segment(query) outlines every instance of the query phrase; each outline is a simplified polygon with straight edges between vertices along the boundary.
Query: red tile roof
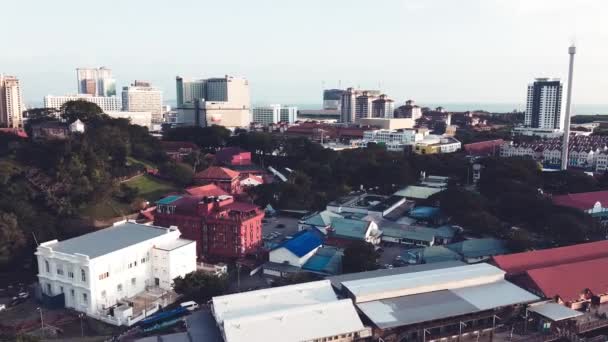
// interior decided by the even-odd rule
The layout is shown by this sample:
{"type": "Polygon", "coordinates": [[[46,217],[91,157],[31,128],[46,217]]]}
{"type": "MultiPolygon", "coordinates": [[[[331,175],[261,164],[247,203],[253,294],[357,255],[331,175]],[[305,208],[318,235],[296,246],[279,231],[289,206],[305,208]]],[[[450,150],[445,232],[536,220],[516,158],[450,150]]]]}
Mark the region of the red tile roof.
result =
{"type": "Polygon", "coordinates": [[[239,173],[235,171],[226,168],[214,166],[211,166],[203,171],[196,174],[194,178],[197,179],[222,179],[231,180],[239,176],[239,173]]]}
{"type": "Polygon", "coordinates": [[[569,246],[519,253],[497,256],[493,257],[494,263],[509,275],[513,275],[523,273],[530,270],[589,260],[608,257],[608,240],[600,241],[569,246]]]}
{"type": "Polygon", "coordinates": [[[237,165],[251,165],[251,152],[249,152],[237,147],[226,147],[217,152],[215,156],[216,160],[220,163],[230,165],[236,164],[237,165]],[[238,156],[241,158],[234,158],[238,156]]]}
{"type": "Polygon", "coordinates": [[[206,184],[208,185],[199,186],[195,186],[185,189],[185,192],[190,195],[199,196],[214,196],[229,195],[227,192],[217,186],[213,184],[206,184]]]}
{"type": "Polygon", "coordinates": [[[548,298],[553,298],[558,295],[565,302],[570,302],[578,300],[581,294],[585,289],[589,289],[592,293],[596,295],[608,293],[608,272],[605,271],[608,265],[608,257],[596,259],[531,270],[527,272],[528,277],[543,294],[548,298]]]}
{"type": "Polygon", "coordinates": [[[564,195],[553,196],[552,199],[553,203],[557,205],[570,207],[575,208],[582,210],[587,210],[593,208],[596,202],[600,202],[604,206],[608,206],[608,191],[598,191],[592,192],[570,194],[564,195]]]}

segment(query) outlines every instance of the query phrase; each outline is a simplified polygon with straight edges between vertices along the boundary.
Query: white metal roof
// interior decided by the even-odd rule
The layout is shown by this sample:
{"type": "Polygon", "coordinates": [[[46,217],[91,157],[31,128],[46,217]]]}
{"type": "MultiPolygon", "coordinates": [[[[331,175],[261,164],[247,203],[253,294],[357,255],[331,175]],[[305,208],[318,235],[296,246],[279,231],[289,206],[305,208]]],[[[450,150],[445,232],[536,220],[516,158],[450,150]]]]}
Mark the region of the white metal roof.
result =
{"type": "Polygon", "coordinates": [[[455,289],[491,283],[499,281],[504,279],[504,272],[496,267],[484,263],[482,264],[468,265],[443,269],[401,274],[379,277],[355,280],[343,282],[342,286],[347,288],[353,294],[355,303],[365,302],[370,301],[417,294],[435,291],[455,289]]]}
{"type": "Polygon", "coordinates": [[[581,312],[574,310],[562,305],[552,302],[539,303],[541,304],[532,305],[527,309],[530,311],[535,312],[541,315],[554,321],[559,321],[572,318],[583,315],[581,312]]]}
{"type": "Polygon", "coordinates": [[[495,282],[450,290],[442,290],[371,301],[356,304],[359,309],[377,326],[382,329],[419,323],[434,320],[459,316],[521,303],[528,303],[539,299],[538,297],[504,280],[495,282]]]}
{"type": "Polygon", "coordinates": [[[304,306],[225,320],[224,327],[226,342],[239,342],[243,341],[252,342],[281,341],[288,342],[305,341],[354,332],[365,329],[350,299],[304,306]]]}
{"type": "Polygon", "coordinates": [[[212,298],[213,311],[219,325],[225,320],[254,315],[261,315],[266,313],[300,307],[300,306],[337,301],[337,296],[333,290],[329,280],[321,280],[323,281],[310,282],[306,283],[259,290],[221,296],[212,298]]]}

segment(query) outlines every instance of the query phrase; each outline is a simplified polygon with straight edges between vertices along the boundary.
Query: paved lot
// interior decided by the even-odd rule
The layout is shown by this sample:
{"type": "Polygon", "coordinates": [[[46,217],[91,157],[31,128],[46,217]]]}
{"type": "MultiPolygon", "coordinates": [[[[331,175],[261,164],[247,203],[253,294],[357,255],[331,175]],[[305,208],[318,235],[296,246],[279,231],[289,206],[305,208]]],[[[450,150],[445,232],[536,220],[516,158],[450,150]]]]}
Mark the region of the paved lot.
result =
{"type": "Polygon", "coordinates": [[[282,217],[268,217],[265,219],[266,223],[263,223],[262,234],[269,238],[265,241],[279,242],[284,239],[284,237],[295,234],[298,230],[298,219],[289,217],[282,217]],[[270,235],[274,233],[276,237],[272,238],[270,235]]]}
{"type": "Polygon", "coordinates": [[[395,245],[392,245],[388,246],[381,246],[384,251],[380,254],[379,263],[382,266],[386,264],[392,264],[395,259],[395,257],[402,254],[405,249],[406,251],[406,247],[402,246],[395,245]]]}

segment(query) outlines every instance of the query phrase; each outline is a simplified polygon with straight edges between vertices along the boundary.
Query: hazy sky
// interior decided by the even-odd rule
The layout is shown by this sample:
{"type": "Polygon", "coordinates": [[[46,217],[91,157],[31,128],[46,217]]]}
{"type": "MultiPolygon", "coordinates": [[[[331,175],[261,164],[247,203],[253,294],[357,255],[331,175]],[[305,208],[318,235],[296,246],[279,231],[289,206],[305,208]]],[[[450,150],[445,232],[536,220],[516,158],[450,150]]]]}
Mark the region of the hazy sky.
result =
{"type": "Polygon", "coordinates": [[[107,0],[103,1],[61,0],[0,0],[2,33],[0,56],[0,71],[21,78],[26,103],[40,102],[45,94],[59,95],[76,91],[75,67],[106,66],[112,69],[120,87],[136,79],[149,80],[164,90],[166,100],[175,98],[175,76],[206,77],[228,74],[249,78],[253,103],[321,103],[321,86],[336,87],[340,79],[343,87],[377,88],[379,83],[384,91],[400,103],[408,98],[435,103],[466,102],[524,102],[527,83],[535,77],[560,77],[565,81],[568,60],[567,47],[573,40],[579,45],[576,60],[574,98],[576,103],[608,103],[608,0],[237,0],[107,0]]]}

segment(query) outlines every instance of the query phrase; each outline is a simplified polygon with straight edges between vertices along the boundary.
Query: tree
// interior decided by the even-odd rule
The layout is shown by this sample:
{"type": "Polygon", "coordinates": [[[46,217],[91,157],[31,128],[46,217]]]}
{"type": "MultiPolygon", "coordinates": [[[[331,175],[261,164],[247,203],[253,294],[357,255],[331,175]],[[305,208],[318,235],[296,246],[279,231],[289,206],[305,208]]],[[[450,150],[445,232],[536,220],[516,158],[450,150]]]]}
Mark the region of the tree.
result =
{"type": "Polygon", "coordinates": [[[194,176],[194,172],[192,168],[188,164],[177,162],[170,161],[166,163],[161,166],[159,170],[161,175],[168,178],[178,184],[185,186],[191,184],[194,176]]]}
{"type": "Polygon", "coordinates": [[[0,265],[4,266],[10,262],[16,255],[19,250],[24,246],[26,241],[24,235],[17,222],[17,218],[14,214],[10,214],[5,212],[0,212],[0,265]]]}
{"type": "Polygon", "coordinates": [[[85,123],[97,118],[103,113],[102,109],[94,103],[83,100],[78,100],[74,101],[69,101],[62,105],[60,110],[61,112],[61,117],[70,123],[79,120],[85,123]]]}
{"type": "Polygon", "coordinates": [[[174,290],[178,293],[198,302],[203,303],[207,301],[212,297],[224,294],[228,287],[228,278],[225,276],[215,276],[215,275],[200,271],[196,271],[186,275],[185,277],[179,277],[174,279],[174,290]]]}
{"type": "Polygon", "coordinates": [[[378,269],[377,259],[378,255],[373,245],[362,241],[356,241],[349,245],[344,251],[342,262],[343,273],[350,273],[366,271],[378,269]]]}
{"type": "Polygon", "coordinates": [[[563,194],[595,191],[599,190],[598,181],[593,177],[586,174],[585,172],[576,170],[566,170],[568,171],[550,172],[546,172],[542,174],[543,178],[543,187],[544,191],[554,194],[563,194]]]}

